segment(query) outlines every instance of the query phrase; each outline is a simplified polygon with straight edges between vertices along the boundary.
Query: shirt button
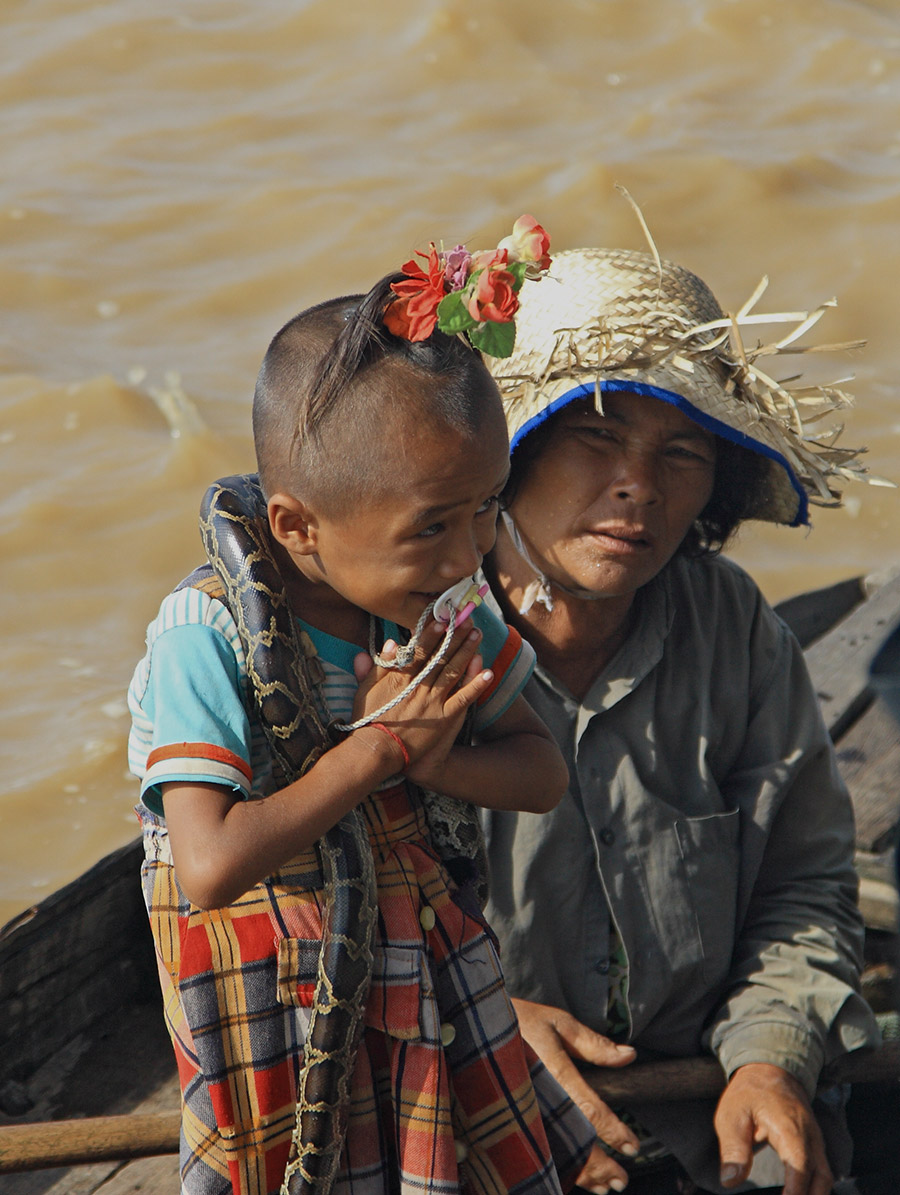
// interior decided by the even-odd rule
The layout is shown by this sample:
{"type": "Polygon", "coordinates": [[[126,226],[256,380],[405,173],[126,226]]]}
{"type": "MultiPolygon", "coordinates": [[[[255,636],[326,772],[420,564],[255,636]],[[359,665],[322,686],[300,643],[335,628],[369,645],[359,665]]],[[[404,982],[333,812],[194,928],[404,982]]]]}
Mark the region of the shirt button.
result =
{"type": "Polygon", "coordinates": [[[455,1039],[456,1035],[456,1029],[451,1023],[442,1023],[440,1027],[440,1035],[443,1048],[449,1047],[455,1039]]]}
{"type": "Polygon", "coordinates": [[[610,968],[610,964],[608,959],[602,959],[595,964],[595,970],[599,973],[604,975],[608,973],[610,968]]]}
{"type": "Polygon", "coordinates": [[[420,925],[425,932],[430,932],[434,927],[436,922],[436,918],[434,910],[431,906],[425,905],[421,910],[419,916],[420,925]]]}
{"type": "Polygon", "coordinates": [[[611,846],[615,841],[616,836],[613,830],[608,827],[604,827],[599,834],[600,842],[607,846],[611,846]]]}
{"type": "Polygon", "coordinates": [[[463,1162],[467,1158],[469,1151],[468,1145],[463,1141],[459,1140],[455,1140],[454,1143],[456,1158],[458,1164],[463,1162]]]}

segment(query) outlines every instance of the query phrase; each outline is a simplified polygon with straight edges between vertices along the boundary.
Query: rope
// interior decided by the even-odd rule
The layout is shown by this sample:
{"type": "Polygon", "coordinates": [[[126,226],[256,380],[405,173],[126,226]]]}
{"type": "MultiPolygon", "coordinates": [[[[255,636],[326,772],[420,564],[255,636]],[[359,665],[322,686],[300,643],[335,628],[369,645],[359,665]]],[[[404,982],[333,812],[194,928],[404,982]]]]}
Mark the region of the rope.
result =
{"type": "MultiPolygon", "coordinates": [[[[426,664],[410,681],[401,692],[377,710],[349,724],[337,723],[337,729],[343,732],[348,732],[361,728],[379,720],[408,697],[419,684],[438,667],[447,654],[455,629],[455,621],[452,617],[447,626],[442,642],[426,664]]],[[[434,608],[434,603],[430,603],[422,614],[410,640],[406,645],[398,646],[396,657],[386,658],[374,650],[374,619],[370,619],[370,654],[377,665],[388,668],[401,668],[407,666],[413,657],[422,632],[434,608]]]]}

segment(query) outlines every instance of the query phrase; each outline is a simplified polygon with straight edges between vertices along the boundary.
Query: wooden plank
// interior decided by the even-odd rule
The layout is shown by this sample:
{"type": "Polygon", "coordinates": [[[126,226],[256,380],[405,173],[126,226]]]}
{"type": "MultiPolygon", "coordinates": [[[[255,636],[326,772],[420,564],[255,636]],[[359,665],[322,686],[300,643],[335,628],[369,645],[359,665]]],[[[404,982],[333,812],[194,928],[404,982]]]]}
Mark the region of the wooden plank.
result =
{"type": "Polygon", "coordinates": [[[820,638],[863,601],[867,596],[864,578],[859,576],[815,590],[803,593],[781,601],[774,606],[775,611],[788,625],[804,649],[820,638]]]}
{"type": "Polygon", "coordinates": [[[896,886],[892,883],[860,877],[858,902],[860,911],[866,928],[894,934],[900,929],[898,897],[896,886]]]}
{"type": "Polygon", "coordinates": [[[880,701],[876,700],[845,733],[835,746],[840,771],[850,791],[856,818],[856,842],[859,849],[876,855],[894,846],[897,840],[897,827],[900,816],[900,726],[880,701]]]}
{"type": "Polygon", "coordinates": [[[873,688],[895,719],[900,723],[900,627],[896,627],[880,647],[872,663],[870,673],[870,682],[873,688]]]}
{"type": "MultiPolygon", "coordinates": [[[[1,1195],[96,1195],[100,1192],[106,1195],[108,1181],[124,1168],[120,1162],[106,1162],[76,1168],[62,1167],[39,1171],[27,1171],[4,1175],[0,1180],[1,1195]]],[[[159,1195],[174,1195],[179,1189],[179,1183],[166,1188],[158,1188],[159,1195]]],[[[125,1163],[124,1170],[141,1163],[125,1163]]]]}
{"type": "Polygon", "coordinates": [[[822,638],[807,649],[805,655],[826,723],[833,739],[837,741],[873,699],[867,671],[871,661],[886,636],[900,621],[900,570],[892,573],[867,600],[853,610],[822,638]]]}
{"type": "MultiPolygon", "coordinates": [[[[120,1170],[102,1185],[102,1195],[175,1195],[180,1189],[180,1162],[177,1154],[160,1157],[141,1159],[131,1162],[120,1170]]],[[[60,1195],[71,1195],[71,1190],[58,1193],[60,1195]]]]}
{"type": "Polygon", "coordinates": [[[875,854],[858,850],[855,854],[855,864],[860,880],[859,905],[866,927],[893,935],[899,930],[898,913],[900,909],[896,885],[893,850],[875,854]]]}

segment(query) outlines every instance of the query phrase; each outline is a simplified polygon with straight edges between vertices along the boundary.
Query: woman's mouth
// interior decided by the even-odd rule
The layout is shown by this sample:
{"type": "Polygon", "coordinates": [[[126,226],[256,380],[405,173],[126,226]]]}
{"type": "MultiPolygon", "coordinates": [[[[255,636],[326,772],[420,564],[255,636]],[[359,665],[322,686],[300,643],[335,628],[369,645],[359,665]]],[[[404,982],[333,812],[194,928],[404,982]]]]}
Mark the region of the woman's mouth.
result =
{"type": "Polygon", "coordinates": [[[650,539],[643,528],[599,528],[591,533],[594,539],[601,542],[606,550],[620,554],[628,554],[637,553],[647,549],[652,545],[650,539]]]}

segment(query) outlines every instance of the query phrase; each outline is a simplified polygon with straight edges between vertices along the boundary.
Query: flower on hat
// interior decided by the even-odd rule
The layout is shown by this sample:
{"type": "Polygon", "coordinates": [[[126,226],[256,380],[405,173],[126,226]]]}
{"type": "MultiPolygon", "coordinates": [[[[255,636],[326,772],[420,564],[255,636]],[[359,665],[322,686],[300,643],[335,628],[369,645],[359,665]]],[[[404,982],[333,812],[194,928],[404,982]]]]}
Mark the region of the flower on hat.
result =
{"type": "Polygon", "coordinates": [[[465,285],[472,268],[472,256],[464,245],[458,245],[446,255],[445,278],[447,286],[450,291],[462,289],[465,285]]]}
{"type": "Polygon", "coordinates": [[[473,319],[480,323],[487,321],[506,323],[512,321],[518,309],[516,277],[506,268],[508,259],[507,251],[498,249],[473,278],[474,286],[468,290],[467,310],[473,319]]]}
{"type": "Polygon", "coordinates": [[[511,261],[523,261],[535,266],[538,273],[549,269],[551,262],[549,251],[550,238],[540,224],[531,216],[526,214],[520,217],[514,224],[512,234],[500,241],[499,248],[507,250],[511,261]]]}
{"type": "Polygon", "coordinates": [[[464,244],[449,251],[439,250],[432,241],[428,255],[418,250],[416,255],[428,261],[426,270],[410,259],[402,268],[403,280],[390,284],[394,297],[385,310],[384,320],[389,332],[412,341],[426,340],[436,328],[447,334],[465,334],[476,349],[492,356],[505,358],[512,353],[515,339],[514,318],[519,306],[518,294],[525,279],[539,280],[550,266],[548,234],[532,216],[524,215],[514,223],[512,235],[504,239],[496,249],[470,253],[464,244]]]}

